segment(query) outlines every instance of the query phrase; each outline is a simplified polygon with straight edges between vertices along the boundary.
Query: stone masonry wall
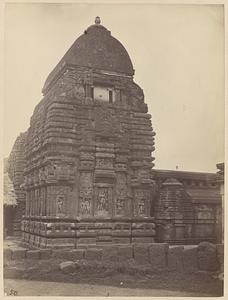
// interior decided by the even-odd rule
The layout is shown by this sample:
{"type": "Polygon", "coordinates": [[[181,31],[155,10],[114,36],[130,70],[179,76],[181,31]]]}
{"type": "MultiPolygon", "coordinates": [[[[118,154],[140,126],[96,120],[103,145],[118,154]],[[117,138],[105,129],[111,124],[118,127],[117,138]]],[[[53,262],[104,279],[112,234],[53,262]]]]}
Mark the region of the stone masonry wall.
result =
{"type": "Polygon", "coordinates": [[[89,260],[104,261],[119,263],[132,262],[132,264],[147,266],[149,271],[160,272],[196,272],[200,270],[202,271],[215,272],[223,272],[224,248],[221,244],[216,245],[204,242],[196,246],[170,246],[166,243],[144,244],[135,244],[118,246],[92,247],[84,247],[72,250],[44,249],[28,249],[21,247],[16,247],[6,248],[4,251],[4,258],[15,260],[27,258],[28,259],[48,259],[52,258],[61,259],[64,261],[70,261],[89,260]]]}
{"type": "Polygon", "coordinates": [[[153,166],[154,136],[155,134],[151,125],[151,116],[147,112],[147,106],[144,102],[143,91],[134,83],[132,78],[110,74],[103,74],[102,70],[93,70],[80,67],[71,67],[67,66],[61,73],[56,81],[52,83],[46,92],[43,99],[35,108],[28,131],[25,150],[26,161],[24,189],[26,190],[26,213],[22,226],[25,240],[30,243],[46,247],[57,245],[68,245],[83,244],[150,242],[154,241],[155,230],[151,213],[153,181],[149,172],[153,166]],[[110,86],[115,90],[115,102],[106,102],[93,99],[91,91],[95,85],[110,86]]]}

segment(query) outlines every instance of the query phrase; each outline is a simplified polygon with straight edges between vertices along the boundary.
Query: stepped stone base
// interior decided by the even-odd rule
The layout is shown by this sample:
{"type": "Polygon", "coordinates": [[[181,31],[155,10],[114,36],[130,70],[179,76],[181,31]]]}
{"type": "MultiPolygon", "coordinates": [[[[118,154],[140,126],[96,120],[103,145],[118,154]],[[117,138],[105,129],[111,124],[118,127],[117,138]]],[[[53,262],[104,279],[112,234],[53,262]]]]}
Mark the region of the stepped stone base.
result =
{"type": "Polygon", "coordinates": [[[130,219],[124,218],[120,219],[110,218],[102,219],[92,218],[83,220],[71,219],[59,219],[55,218],[51,219],[46,218],[45,220],[41,218],[24,219],[22,223],[22,234],[23,242],[34,248],[76,248],[95,247],[113,245],[125,245],[135,243],[154,243],[155,229],[154,218],[149,217],[147,218],[134,218],[130,219]]]}

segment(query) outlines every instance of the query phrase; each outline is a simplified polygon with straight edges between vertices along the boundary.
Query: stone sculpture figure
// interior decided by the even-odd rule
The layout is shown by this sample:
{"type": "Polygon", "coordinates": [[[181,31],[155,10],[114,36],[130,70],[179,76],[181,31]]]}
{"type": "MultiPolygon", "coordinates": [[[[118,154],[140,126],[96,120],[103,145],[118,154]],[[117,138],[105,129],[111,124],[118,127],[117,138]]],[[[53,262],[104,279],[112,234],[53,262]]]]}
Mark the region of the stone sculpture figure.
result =
{"type": "Polygon", "coordinates": [[[97,209],[97,210],[101,212],[104,211],[108,211],[108,190],[106,189],[100,189],[98,194],[97,209]]]}
{"type": "Polygon", "coordinates": [[[63,195],[59,195],[57,198],[57,214],[63,214],[64,210],[63,212],[64,200],[64,196],[63,195]]]}

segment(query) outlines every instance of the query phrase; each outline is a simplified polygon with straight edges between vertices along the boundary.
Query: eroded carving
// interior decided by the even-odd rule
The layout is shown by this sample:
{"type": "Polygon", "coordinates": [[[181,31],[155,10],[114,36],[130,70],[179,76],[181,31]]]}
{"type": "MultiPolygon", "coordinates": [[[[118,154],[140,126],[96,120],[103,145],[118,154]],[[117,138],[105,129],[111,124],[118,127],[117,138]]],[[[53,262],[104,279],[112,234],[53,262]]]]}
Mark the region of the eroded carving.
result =
{"type": "Polygon", "coordinates": [[[105,169],[109,169],[113,168],[113,159],[109,158],[97,158],[96,161],[96,167],[98,168],[105,169]]]}
{"type": "Polygon", "coordinates": [[[107,215],[109,211],[109,189],[107,188],[98,188],[97,193],[97,208],[96,206],[97,215],[107,215]]]}
{"type": "Polygon", "coordinates": [[[80,176],[80,208],[79,206],[80,214],[83,215],[89,215],[93,212],[91,211],[92,207],[92,195],[93,191],[92,186],[92,174],[88,172],[84,173],[83,172],[80,176]]]}
{"type": "Polygon", "coordinates": [[[144,216],[148,214],[148,210],[147,205],[148,205],[150,192],[147,190],[135,190],[134,208],[134,214],[140,216],[144,216]]]}

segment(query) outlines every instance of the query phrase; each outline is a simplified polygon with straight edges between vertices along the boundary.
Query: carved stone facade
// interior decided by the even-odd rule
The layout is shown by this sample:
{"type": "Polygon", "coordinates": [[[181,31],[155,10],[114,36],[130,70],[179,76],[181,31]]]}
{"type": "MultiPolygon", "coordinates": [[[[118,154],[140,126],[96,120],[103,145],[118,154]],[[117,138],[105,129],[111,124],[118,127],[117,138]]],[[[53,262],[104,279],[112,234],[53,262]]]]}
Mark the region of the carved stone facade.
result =
{"type": "Polygon", "coordinates": [[[221,215],[221,198],[216,174],[158,170],[153,170],[154,133],[142,90],[133,80],[134,70],[127,51],[99,22],[88,28],[74,43],[47,78],[43,90],[44,97],[35,108],[28,131],[16,141],[9,160],[9,173],[22,208],[19,212],[18,225],[23,211],[22,232],[24,241],[34,247],[79,247],[83,245],[97,245],[135,243],[168,242],[174,244],[193,244],[203,241],[215,241],[221,223],[218,219],[221,215]],[[26,193],[26,207],[24,210],[24,197],[26,193]]]}
{"type": "MultiPolygon", "coordinates": [[[[24,240],[34,246],[41,247],[67,246],[75,247],[81,244],[93,244],[144,242],[153,242],[155,233],[153,219],[150,214],[151,209],[153,182],[150,176],[150,171],[153,166],[154,134],[151,124],[151,117],[147,112],[147,106],[144,102],[143,90],[133,82],[134,71],[129,57],[122,45],[111,36],[109,31],[99,24],[94,24],[75,43],[71,54],[67,53],[65,57],[65,63],[60,63],[49,76],[43,89],[44,97],[37,106],[32,117],[25,144],[25,152],[26,160],[24,188],[26,192],[26,211],[22,226],[24,240]],[[103,55],[114,55],[112,65],[97,53],[91,63],[100,61],[99,67],[74,64],[71,60],[77,59],[78,53],[81,43],[86,43],[95,37],[97,44],[101,43],[100,47],[106,47],[114,42],[117,47],[114,53],[103,53],[103,55]]],[[[86,58],[82,56],[82,60],[91,58],[89,52],[86,58]]]]}
{"type": "Polygon", "coordinates": [[[221,216],[222,201],[220,194],[219,185],[217,181],[217,175],[212,173],[183,172],[179,171],[153,170],[154,178],[157,184],[157,192],[154,198],[154,214],[156,219],[157,231],[157,235],[156,240],[160,242],[168,242],[172,244],[196,244],[202,241],[215,242],[221,241],[221,224],[220,220],[221,216]]]}

